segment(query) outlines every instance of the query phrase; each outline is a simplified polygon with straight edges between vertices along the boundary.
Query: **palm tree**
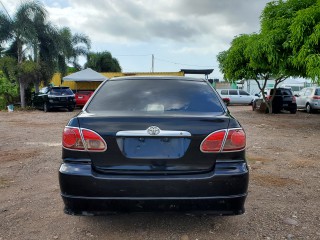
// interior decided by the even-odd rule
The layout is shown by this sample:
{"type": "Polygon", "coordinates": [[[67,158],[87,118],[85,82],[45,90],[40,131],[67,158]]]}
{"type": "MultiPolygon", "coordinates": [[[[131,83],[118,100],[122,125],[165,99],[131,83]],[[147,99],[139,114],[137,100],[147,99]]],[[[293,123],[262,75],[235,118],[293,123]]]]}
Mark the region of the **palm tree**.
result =
{"type": "Polygon", "coordinates": [[[87,58],[87,62],[85,65],[85,67],[87,67],[91,68],[96,71],[101,72],[121,72],[121,67],[117,59],[113,57],[111,53],[107,51],[103,51],[105,52],[99,52],[95,53],[93,52],[89,53],[87,58]]]}
{"type": "Polygon", "coordinates": [[[68,67],[67,64],[72,64],[76,69],[80,70],[82,68],[81,67],[78,62],[78,58],[81,56],[85,56],[86,57],[89,52],[89,51],[91,44],[89,37],[83,34],[72,34],[70,29],[66,27],[63,28],[59,30],[59,35],[58,42],[60,49],[58,56],[58,68],[62,76],[65,76],[67,72],[68,67]]]}
{"type": "MultiPolygon", "coordinates": [[[[37,38],[37,31],[36,27],[34,23],[35,17],[43,19],[43,21],[46,19],[47,13],[43,6],[40,2],[34,1],[28,1],[22,3],[18,8],[14,14],[12,18],[8,15],[3,12],[0,12],[0,43],[2,44],[5,42],[15,47],[18,67],[18,69],[25,69],[22,65],[28,45],[31,45],[33,41],[37,38]]],[[[20,86],[20,93],[21,105],[24,109],[25,105],[25,90],[29,83],[31,78],[29,76],[23,74],[24,70],[18,77],[18,81],[20,86]]]]}

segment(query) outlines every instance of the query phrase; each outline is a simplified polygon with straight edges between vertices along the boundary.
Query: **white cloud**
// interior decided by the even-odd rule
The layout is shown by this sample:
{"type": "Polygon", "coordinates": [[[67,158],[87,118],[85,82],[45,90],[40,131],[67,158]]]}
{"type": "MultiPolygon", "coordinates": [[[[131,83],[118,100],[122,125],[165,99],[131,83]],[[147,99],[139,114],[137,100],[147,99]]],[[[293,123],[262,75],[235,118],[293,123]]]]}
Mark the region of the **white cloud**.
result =
{"type": "MultiPolygon", "coordinates": [[[[245,1],[233,0],[222,1],[218,0],[157,0],[97,0],[93,1],[81,0],[43,0],[50,15],[50,20],[59,26],[68,26],[75,32],[83,33],[89,36],[92,41],[92,50],[96,51],[107,50],[114,54],[118,52],[130,54],[148,54],[152,53],[159,54],[167,59],[176,61],[184,63],[190,63],[196,65],[216,65],[216,54],[227,49],[234,36],[244,33],[250,33],[259,30],[259,17],[261,12],[268,0],[249,0],[245,1]],[[211,54],[211,58],[207,57],[211,54]]],[[[21,1],[4,0],[4,4],[12,13],[21,1]]],[[[130,64],[122,67],[130,70],[132,66],[137,67],[136,71],[140,71],[139,65],[120,59],[120,65],[130,64]]],[[[168,69],[172,67],[167,64],[168,69]]],[[[160,72],[166,69],[159,69],[160,72]]]]}

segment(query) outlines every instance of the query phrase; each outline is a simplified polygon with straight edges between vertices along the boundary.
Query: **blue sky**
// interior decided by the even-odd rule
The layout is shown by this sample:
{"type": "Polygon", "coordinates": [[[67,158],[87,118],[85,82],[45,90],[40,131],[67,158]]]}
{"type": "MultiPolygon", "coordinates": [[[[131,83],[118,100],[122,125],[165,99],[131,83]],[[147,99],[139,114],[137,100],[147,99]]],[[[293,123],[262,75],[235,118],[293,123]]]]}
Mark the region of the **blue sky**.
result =
{"type": "MultiPolygon", "coordinates": [[[[154,70],[159,72],[178,71],[183,68],[203,69],[210,68],[216,69],[209,77],[223,79],[219,71],[216,56],[219,52],[228,49],[234,36],[244,33],[250,33],[259,31],[259,17],[264,7],[269,0],[249,0],[245,1],[233,0],[196,0],[98,0],[93,1],[81,0],[40,0],[46,8],[49,14],[49,21],[60,27],[69,26],[74,33],[82,33],[88,35],[92,42],[92,51],[110,51],[119,61],[124,72],[151,72],[151,54],[155,56],[154,70]]],[[[17,0],[1,0],[11,15],[21,2],[17,0]]],[[[82,59],[81,64],[86,60],[82,59]]]]}

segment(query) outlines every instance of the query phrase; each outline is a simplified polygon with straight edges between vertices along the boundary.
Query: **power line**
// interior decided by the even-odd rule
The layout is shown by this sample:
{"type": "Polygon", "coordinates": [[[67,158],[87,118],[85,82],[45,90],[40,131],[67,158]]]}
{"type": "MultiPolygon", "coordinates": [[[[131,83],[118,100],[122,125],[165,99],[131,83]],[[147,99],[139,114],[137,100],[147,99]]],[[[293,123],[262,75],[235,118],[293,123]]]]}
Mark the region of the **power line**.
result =
{"type": "Polygon", "coordinates": [[[11,21],[12,21],[12,19],[7,10],[1,0],[0,2],[1,4],[7,14],[11,21]]]}
{"type": "Polygon", "coordinates": [[[135,57],[150,56],[153,54],[123,54],[125,55],[119,54],[111,54],[116,57],[117,56],[122,56],[135,57]]]}
{"type": "Polygon", "coordinates": [[[205,66],[201,65],[203,66],[200,65],[188,64],[176,62],[171,61],[163,59],[157,58],[155,56],[155,59],[160,61],[165,62],[171,63],[177,65],[191,66],[198,67],[213,67],[212,65],[210,66],[205,66]]]}

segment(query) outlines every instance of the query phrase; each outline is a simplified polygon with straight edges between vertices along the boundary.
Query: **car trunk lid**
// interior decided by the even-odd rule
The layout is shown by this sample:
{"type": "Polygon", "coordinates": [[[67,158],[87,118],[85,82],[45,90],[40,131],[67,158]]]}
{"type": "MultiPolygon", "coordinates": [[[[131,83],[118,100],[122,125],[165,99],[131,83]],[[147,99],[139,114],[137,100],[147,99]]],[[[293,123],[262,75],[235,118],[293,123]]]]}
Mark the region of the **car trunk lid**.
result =
{"type": "Polygon", "coordinates": [[[215,131],[228,128],[229,118],[228,114],[218,115],[211,115],[199,116],[201,115],[167,116],[156,117],[150,116],[141,116],[137,117],[129,116],[111,116],[95,114],[83,114],[78,117],[79,124],[81,128],[92,130],[96,132],[104,139],[107,144],[107,150],[103,152],[89,152],[93,166],[96,170],[104,172],[123,173],[152,173],[156,174],[163,173],[168,174],[182,172],[180,173],[206,171],[213,169],[218,153],[204,153],[200,151],[200,144],[209,134],[215,131]]]}

